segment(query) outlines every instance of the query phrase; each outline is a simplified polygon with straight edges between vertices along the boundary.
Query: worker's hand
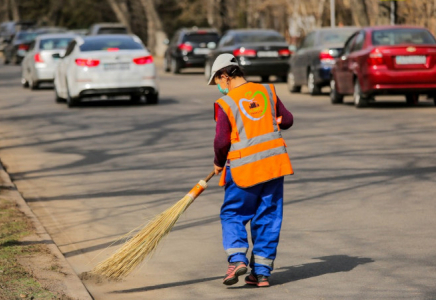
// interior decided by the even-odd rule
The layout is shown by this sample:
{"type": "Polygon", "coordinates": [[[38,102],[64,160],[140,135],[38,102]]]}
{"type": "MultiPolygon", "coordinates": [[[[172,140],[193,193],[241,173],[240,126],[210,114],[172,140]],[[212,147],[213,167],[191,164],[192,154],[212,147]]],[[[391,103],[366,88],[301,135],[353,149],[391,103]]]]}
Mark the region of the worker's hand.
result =
{"type": "Polygon", "coordinates": [[[223,169],[223,167],[220,167],[214,164],[215,175],[218,175],[223,169]]]}

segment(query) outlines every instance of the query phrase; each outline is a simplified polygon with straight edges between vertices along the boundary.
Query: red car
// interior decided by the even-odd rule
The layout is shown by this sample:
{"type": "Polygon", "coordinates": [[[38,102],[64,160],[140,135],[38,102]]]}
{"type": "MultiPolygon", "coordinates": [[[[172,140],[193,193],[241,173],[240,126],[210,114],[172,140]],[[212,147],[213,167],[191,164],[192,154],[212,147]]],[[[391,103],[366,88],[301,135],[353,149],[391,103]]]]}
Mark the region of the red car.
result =
{"type": "Polygon", "coordinates": [[[378,27],[368,27],[354,33],[346,42],[344,48],[338,57],[332,70],[332,78],[330,83],[331,91],[330,97],[333,104],[342,103],[344,95],[353,95],[355,106],[360,107],[367,106],[369,101],[373,101],[375,95],[387,94],[396,95],[405,95],[407,103],[411,105],[418,103],[419,94],[427,94],[433,97],[436,90],[436,38],[426,29],[421,27],[405,26],[380,26],[378,27]]]}

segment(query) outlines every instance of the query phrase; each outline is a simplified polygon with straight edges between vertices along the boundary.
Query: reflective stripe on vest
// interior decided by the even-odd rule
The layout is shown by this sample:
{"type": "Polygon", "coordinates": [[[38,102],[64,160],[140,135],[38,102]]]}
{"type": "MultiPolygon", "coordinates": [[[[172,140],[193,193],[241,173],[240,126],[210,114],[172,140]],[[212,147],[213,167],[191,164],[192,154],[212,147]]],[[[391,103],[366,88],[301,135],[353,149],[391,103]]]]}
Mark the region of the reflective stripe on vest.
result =
{"type": "Polygon", "coordinates": [[[273,156],[282,154],[287,153],[286,148],[285,146],[281,146],[279,147],[270,149],[259,152],[248,156],[242,157],[239,159],[233,160],[232,159],[230,163],[231,167],[238,167],[263,159],[273,156]]]}
{"type": "Polygon", "coordinates": [[[227,96],[225,96],[221,98],[230,108],[233,113],[237,127],[238,132],[241,140],[247,140],[247,134],[246,134],[244,125],[241,117],[239,113],[239,110],[237,104],[233,101],[231,97],[227,96]]]}
{"type": "Polygon", "coordinates": [[[277,123],[276,114],[274,97],[271,89],[269,85],[263,84],[263,85],[266,89],[268,93],[270,101],[272,115],[274,131],[279,131],[278,125],[277,123]]]}
{"type": "Polygon", "coordinates": [[[277,132],[269,133],[262,135],[249,139],[238,142],[231,145],[230,151],[238,150],[258,144],[276,139],[282,138],[281,132],[279,131],[275,131],[277,132]]]}

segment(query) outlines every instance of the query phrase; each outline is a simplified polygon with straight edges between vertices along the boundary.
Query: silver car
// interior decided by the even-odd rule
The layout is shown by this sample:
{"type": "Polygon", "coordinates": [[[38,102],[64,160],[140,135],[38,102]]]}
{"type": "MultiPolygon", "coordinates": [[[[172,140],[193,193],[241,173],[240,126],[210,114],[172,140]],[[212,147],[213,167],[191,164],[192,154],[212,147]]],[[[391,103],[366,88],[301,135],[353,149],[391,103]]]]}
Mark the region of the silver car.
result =
{"type": "Polygon", "coordinates": [[[41,83],[48,82],[53,82],[54,78],[54,74],[59,58],[64,55],[66,47],[67,47],[70,41],[74,39],[77,35],[62,33],[55,34],[45,34],[37,36],[35,40],[30,44],[29,49],[22,63],[22,73],[21,82],[24,87],[29,87],[32,89],[37,89],[41,83]]]}

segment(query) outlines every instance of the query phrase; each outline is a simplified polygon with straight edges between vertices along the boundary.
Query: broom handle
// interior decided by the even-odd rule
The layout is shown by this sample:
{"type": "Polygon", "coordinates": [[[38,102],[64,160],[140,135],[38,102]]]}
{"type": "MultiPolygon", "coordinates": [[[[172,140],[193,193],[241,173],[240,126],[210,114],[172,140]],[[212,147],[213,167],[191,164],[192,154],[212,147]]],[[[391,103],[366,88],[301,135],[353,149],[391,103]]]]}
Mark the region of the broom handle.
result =
{"type": "Polygon", "coordinates": [[[215,174],[215,171],[213,171],[204,179],[207,183],[215,174]]]}

